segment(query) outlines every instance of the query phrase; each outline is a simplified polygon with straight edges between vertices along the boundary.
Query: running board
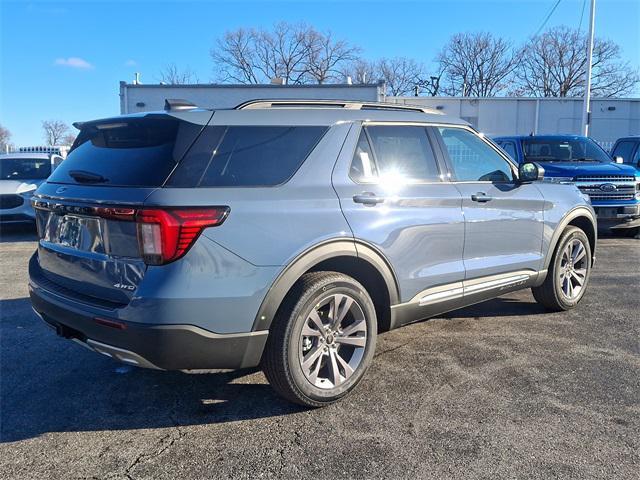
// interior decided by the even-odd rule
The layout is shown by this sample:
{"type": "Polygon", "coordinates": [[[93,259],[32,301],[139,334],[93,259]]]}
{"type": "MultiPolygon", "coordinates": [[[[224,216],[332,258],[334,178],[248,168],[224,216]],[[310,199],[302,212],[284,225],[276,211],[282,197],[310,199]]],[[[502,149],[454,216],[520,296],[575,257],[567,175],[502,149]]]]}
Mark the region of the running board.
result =
{"type": "Polygon", "coordinates": [[[487,300],[509,292],[533,286],[537,283],[540,276],[547,272],[541,272],[524,270],[504,274],[494,275],[433,287],[420,292],[409,302],[392,306],[391,328],[393,328],[487,300]]]}

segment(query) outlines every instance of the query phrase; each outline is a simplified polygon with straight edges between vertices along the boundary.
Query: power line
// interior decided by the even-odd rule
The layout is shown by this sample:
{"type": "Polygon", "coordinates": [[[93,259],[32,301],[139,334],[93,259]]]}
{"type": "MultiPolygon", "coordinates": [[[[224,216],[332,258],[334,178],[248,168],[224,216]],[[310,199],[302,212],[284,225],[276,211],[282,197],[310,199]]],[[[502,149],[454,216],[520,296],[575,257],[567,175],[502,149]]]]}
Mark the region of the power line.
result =
{"type": "Polygon", "coordinates": [[[562,0],[557,0],[556,2],[546,17],[542,24],[537,31],[534,36],[535,37],[539,36],[538,35],[546,25],[548,21],[558,6],[561,1],[562,0]]]}
{"type": "Polygon", "coordinates": [[[582,8],[581,13],[580,20],[578,28],[578,34],[581,30],[581,28],[583,21],[583,20],[586,4],[586,0],[583,0],[582,8]]]}

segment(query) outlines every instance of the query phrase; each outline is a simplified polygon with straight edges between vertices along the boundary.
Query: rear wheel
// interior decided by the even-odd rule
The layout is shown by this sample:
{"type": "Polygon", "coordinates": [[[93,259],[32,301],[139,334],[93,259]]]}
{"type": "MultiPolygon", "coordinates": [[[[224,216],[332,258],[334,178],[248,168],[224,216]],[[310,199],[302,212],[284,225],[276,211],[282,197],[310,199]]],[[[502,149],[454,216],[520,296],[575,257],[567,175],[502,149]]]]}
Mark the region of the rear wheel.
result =
{"type": "Polygon", "coordinates": [[[560,311],[572,309],[579,303],[585,292],[589,279],[592,260],[591,248],[586,234],[579,228],[571,226],[565,230],[560,239],[554,253],[546,279],[542,285],[531,290],[537,302],[543,305],[549,310],[560,311]]]}
{"type": "Polygon", "coordinates": [[[285,300],[272,324],[263,359],[263,369],[269,382],[278,393],[290,401],[307,406],[318,407],[333,403],[347,394],[356,387],[372,361],[376,343],[377,323],[374,305],[364,287],[351,277],[335,272],[313,272],[304,275],[297,283],[285,300]]]}

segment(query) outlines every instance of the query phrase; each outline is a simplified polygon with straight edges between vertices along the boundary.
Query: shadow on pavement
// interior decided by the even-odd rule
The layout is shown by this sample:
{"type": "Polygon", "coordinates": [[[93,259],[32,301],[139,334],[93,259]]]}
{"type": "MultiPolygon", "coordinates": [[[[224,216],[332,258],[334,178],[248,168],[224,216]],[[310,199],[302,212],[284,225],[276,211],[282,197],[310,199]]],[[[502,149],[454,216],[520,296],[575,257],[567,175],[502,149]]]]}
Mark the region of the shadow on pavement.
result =
{"type": "Polygon", "coordinates": [[[543,314],[548,313],[545,308],[534,301],[527,302],[517,299],[505,297],[499,297],[494,299],[443,314],[440,318],[468,318],[491,317],[516,316],[526,315],[526,316],[543,314]]]}
{"type": "Polygon", "coordinates": [[[211,424],[286,415],[306,410],[278,397],[257,370],[210,372],[163,372],[127,366],[85,349],[69,340],[59,338],[32,313],[29,298],[0,301],[0,334],[2,338],[0,353],[0,443],[12,442],[35,437],[51,432],[125,430],[211,424]]]}
{"type": "MultiPolygon", "coordinates": [[[[0,390],[0,443],[32,438],[50,432],[129,430],[194,425],[204,425],[286,415],[306,410],[278,397],[257,370],[214,372],[162,372],[127,366],[85,349],[69,340],[60,339],[33,314],[27,297],[22,299],[0,301],[2,345],[0,363],[2,367],[0,390]]],[[[545,311],[535,303],[500,298],[446,314],[445,318],[486,317],[541,314],[545,311]]]]}

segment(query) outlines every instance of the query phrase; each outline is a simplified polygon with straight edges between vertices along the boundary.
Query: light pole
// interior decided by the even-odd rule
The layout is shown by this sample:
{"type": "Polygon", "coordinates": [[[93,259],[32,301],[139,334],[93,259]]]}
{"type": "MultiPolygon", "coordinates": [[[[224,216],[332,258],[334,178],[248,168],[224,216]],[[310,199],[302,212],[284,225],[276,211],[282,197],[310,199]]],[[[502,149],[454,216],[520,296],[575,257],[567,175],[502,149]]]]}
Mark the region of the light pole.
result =
{"type": "Polygon", "coordinates": [[[589,136],[589,130],[591,117],[590,113],[590,97],[591,83],[592,61],[594,37],[595,17],[595,0],[591,0],[589,29],[588,38],[587,54],[585,88],[583,99],[582,130],[582,134],[585,136],[589,136]]]}

